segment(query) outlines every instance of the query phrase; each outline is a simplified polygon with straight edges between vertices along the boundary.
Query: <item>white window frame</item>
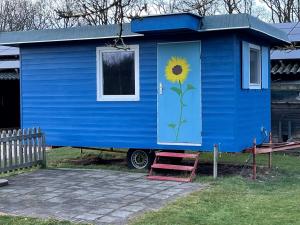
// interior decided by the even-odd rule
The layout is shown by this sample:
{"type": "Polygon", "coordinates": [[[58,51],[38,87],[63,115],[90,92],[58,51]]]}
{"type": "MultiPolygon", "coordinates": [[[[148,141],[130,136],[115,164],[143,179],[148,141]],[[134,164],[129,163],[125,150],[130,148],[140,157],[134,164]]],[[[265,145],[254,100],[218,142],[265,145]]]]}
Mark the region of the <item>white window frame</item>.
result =
{"type": "Polygon", "coordinates": [[[261,48],[260,46],[249,43],[249,89],[261,89],[262,83],[262,55],[261,48]],[[258,50],[259,54],[259,61],[258,59],[259,67],[258,71],[259,73],[259,83],[251,83],[251,53],[250,55],[251,49],[258,50]]]}
{"type": "Polygon", "coordinates": [[[128,50],[124,49],[120,49],[113,47],[98,47],[97,46],[96,51],[97,61],[96,59],[97,67],[97,101],[138,101],[140,100],[139,73],[139,45],[128,45],[128,50]],[[102,53],[105,52],[121,52],[124,51],[133,51],[134,53],[134,57],[135,79],[135,94],[133,95],[104,95],[103,92],[103,74],[102,53]]]}

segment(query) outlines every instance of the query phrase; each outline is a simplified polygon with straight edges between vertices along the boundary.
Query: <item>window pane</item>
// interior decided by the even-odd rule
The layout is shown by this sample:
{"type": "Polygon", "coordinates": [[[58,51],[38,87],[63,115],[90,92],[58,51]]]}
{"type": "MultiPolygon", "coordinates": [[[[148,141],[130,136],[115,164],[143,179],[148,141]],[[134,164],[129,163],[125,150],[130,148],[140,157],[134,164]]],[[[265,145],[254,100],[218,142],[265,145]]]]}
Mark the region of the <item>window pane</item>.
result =
{"type": "Polygon", "coordinates": [[[103,80],[103,95],[135,95],[135,81],[134,58],[134,51],[119,51],[117,52],[103,52],[102,55],[103,80]]]}
{"type": "Polygon", "coordinates": [[[260,78],[261,80],[260,73],[260,55],[259,50],[255,49],[250,49],[250,84],[260,84],[260,78]]]}

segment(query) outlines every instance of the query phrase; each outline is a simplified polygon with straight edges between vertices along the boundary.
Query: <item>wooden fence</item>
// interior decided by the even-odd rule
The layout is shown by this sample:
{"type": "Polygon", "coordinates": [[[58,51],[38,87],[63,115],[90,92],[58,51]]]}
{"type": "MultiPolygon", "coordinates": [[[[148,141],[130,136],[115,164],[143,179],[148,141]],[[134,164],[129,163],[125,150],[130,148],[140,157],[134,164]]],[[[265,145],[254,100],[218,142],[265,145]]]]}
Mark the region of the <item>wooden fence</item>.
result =
{"type": "Polygon", "coordinates": [[[34,129],[30,129],[2,131],[0,138],[0,173],[34,166],[39,165],[45,166],[46,161],[45,152],[45,138],[43,134],[40,129],[32,128],[34,129]]]}

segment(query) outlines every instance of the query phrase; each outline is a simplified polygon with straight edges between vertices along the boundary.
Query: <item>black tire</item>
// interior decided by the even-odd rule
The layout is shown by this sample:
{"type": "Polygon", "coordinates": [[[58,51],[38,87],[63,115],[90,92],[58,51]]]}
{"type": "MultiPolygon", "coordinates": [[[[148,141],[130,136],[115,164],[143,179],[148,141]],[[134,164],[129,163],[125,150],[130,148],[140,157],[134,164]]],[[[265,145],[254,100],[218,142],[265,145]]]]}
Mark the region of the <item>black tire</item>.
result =
{"type": "Polygon", "coordinates": [[[154,152],[150,150],[136,149],[129,149],[127,153],[127,164],[128,168],[133,169],[149,169],[151,166],[154,160],[154,152]]]}

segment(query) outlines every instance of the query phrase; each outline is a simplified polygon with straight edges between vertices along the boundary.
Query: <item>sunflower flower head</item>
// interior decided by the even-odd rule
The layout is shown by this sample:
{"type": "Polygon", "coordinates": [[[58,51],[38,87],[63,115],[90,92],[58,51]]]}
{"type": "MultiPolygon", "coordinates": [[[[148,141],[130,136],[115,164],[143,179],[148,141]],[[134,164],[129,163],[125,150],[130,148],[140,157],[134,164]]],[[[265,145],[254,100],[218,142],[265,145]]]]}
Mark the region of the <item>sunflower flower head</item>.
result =
{"type": "Polygon", "coordinates": [[[173,83],[180,82],[181,84],[185,81],[190,70],[190,66],[187,62],[187,60],[181,57],[171,57],[171,58],[168,62],[166,67],[165,70],[166,79],[173,83]]]}

